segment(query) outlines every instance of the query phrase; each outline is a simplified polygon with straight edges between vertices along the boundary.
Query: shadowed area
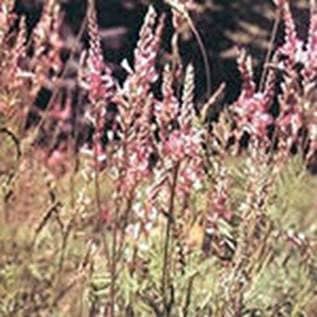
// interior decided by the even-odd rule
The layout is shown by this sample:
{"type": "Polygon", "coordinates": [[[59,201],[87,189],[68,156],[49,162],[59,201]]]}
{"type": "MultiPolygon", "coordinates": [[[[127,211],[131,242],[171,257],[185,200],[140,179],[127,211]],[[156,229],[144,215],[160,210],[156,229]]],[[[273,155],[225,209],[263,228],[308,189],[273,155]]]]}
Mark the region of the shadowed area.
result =
{"type": "MultiPolygon", "coordinates": [[[[271,31],[274,23],[275,9],[271,0],[258,1],[248,0],[207,0],[203,1],[196,1],[195,9],[191,13],[194,22],[201,35],[208,54],[211,69],[212,89],[215,89],[224,80],[227,84],[227,102],[234,100],[239,90],[240,79],[235,60],[237,46],[246,48],[250,52],[254,59],[257,75],[262,70],[259,61],[263,61],[268,48],[271,31]]],[[[106,57],[116,71],[123,58],[132,59],[133,55],[133,49],[137,40],[139,27],[141,26],[147,5],[152,3],[159,11],[168,12],[170,8],[160,0],[111,0],[107,1],[97,0],[98,18],[106,57]]],[[[85,1],[77,0],[63,0],[62,2],[65,13],[66,26],[64,30],[64,35],[68,40],[70,46],[74,45],[73,41],[85,14],[86,6],[85,1]]],[[[197,70],[197,94],[201,95],[204,91],[205,84],[204,67],[198,45],[193,36],[188,32],[183,34],[181,54],[186,62],[193,61],[197,70]]],[[[293,14],[296,18],[299,34],[305,36],[308,25],[308,1],[300,0],[292,3],[293,14]]],[[[27,14],[27,21],[30,26],[35,24],[41,9],[41,0],[36,1],[20,0],[17,4],[17,12],[27,14]]],[[[163,47],[168,48],[170,28],[166,28],[163,47]]]]}

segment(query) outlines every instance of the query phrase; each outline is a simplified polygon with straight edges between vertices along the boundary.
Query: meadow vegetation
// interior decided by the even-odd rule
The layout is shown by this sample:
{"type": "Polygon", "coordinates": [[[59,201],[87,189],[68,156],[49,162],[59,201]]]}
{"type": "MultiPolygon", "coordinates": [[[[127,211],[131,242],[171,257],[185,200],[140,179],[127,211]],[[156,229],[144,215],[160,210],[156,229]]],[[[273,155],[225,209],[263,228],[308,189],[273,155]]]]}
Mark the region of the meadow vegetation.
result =
{"type": "Polygon", "coordinates": [[[317,6],[312,0],[307,39],[298,38],[289,0],[274,0],[277,14],[270,47],[259,78],[254,77],[251,57],[245,48],[236,48],[237,66],[241,79],[240,96],[230,106],[223,102],[227,90],[225,82],[210,93],[208,57],[203,54],[203,42],[191,19],[195,1],[167,0],[167,13],[149,5],[131,61],[124,60],[120,66],[126,75],[118,79],[104,57],[98,25],[98,11],[93,0],[88,1],[86,16],[78,33],[77,42],[87,35],[87,46],[79,55],[66,44],[61,31],[63,17],[58,0],[45,0],[39,21],[31,31],[27,28],[25,18],[14,13],[14,0],[3,0],[0,5],[0,316],[49,316],[206,317],[317,316],[317,179],[313,174],[317,159],[317,6]],[[205,63],[206,96],[196,96],[195,59],[185,65],[179,50],[180,32],[185,24],[199,43],[205,63]],[[75,61],[79,62],[74,79],[66,78],[75,61]],[[275,42],[279,24],[284,35],[282,45],[275,42]],[[169,43],[165,43],[166,25],[172,30],[169,43]]]}

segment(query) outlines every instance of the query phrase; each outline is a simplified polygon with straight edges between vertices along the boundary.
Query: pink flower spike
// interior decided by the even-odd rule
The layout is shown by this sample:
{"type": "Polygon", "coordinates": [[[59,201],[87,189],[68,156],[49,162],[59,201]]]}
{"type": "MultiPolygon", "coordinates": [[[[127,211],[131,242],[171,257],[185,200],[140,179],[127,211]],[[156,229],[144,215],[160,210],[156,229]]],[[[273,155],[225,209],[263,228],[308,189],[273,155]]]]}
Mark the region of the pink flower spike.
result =
{"type": "Polygon", "coordinates": [[[306,57],[304,61],[304,68],[302,72],[305,81],[308,82],[313,81],[317,74],[317,10],[316,6],[315,1],[311,1],[311,9],[310,24],[308,33],[308,37],[306,49],[306,57]]]}
{"type": "Polygon", "coordinates": [[[89,66],[84,79],[85,87],[88,89],[90,102],[95,106],[99,101],[110,102],[113,96],[116,86],[112,76],[112,72],[110,68],[105,64],[102,52],[101,43],[95,8],[94,1],[90,0],[89,4],[88,13],[88,22],[89,44],[90,47],[88,53],[87,66],[89,66]]]}

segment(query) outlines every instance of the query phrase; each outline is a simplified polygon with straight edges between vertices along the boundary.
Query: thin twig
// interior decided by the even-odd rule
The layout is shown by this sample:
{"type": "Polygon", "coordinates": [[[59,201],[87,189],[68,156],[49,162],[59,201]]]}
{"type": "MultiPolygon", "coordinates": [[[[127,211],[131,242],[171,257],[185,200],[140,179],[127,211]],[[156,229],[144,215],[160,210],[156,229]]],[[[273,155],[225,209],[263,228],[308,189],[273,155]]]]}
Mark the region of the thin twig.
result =
{"type": "Polygon", "coordinates": [[[63,206],[62,205],[59,201],[57,201],[47,210],[42,220],[38,226],[35,231],[35,235],[33,239],[32,245],[33,247],[39,234],[43,229],[48,222],[52,216],[53,214],[58,213],[59,209],[63,206]]]}
{"type": "Polygon", "coordinates": [[[271,58],[272,53],[274,48],[274,43],[277,35],[278,29],[278,27],[280,23],[281,18],[281,14],[280,10],[277,10],[274,21],[273,30],[272,28],[271,36],[269,44],[269,47],[266,56],[264,64],[264,67],[261,76],[259,86],[259,90],[262,92],[265,86],[265,82],[268,70],[266,66],[269,62],[271,58]]]}
{"type": "Polygon", "coordinates": [[[188,286],[187,288],[185,304],[183,311],[183,317],[187,317],[189,313],[189,307],[191,302],[191,298],[192,292],[195,276],[194,274],[189,280],[188,286]]]}
{"type": "Polygon", "coordinates": [[[118,204],[117,206],[114,217],[113,226],[113,234],[112,249],[111,274],[110,295],[110,315],[111,317],[115,317],[115,295],[116,279],[116,275],[117,265],[116,267],[117,261],[117,242],[118,222],[118,217],[119,211],[120,209],[118,204]]]}

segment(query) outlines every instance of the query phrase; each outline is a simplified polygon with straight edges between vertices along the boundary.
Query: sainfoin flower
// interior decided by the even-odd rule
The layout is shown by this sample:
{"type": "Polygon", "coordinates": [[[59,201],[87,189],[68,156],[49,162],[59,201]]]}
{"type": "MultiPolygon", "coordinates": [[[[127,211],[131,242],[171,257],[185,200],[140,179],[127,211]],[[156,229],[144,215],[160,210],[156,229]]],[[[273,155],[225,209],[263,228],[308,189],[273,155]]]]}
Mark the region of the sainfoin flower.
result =
{"type": "Polygon", "coordinates": [[[6,2],[2,2],[0,5],[0,46],[6,34],[10,28],[15,19],[15,15],[12,12],[14,4],[14,2],[12,1],[10,1],[6,2]]]}
{"type": "Polygon", "coordinates": [[[295,23],[291,12],[289,0],[276,0],[275,3],[281,9],[284,26],[284,30],[285,34],[284,39],[284,43],[278,49],[278,53],[283,60],[282,64],[284,69],[288,72],[295,68],[297,62],[303,66],[301,73],[305,82],[307,83],[315,78],[317,73],[317,13],[314,1],[311,1],[310,20],[306,45],[300,38],[297,33],[295,23]]]}
{"type": "Polygon", "coordinates": [[[164,15],[158,16],[154,8],[150,6],[147,13],[142,27],[139,34],[139,37],[136,48],[134,52],[134,60],[131,68],[125,60],[125,69],[127,70],[128,74],[122,89],[122,96],[127,100],[131,108],[125,113],[120,114],[122,118],[131,118],[131,121],[140,116],[143,111],[149,112],[145,107],[152,107],[154,103],[154,99],[151,92],[151,88],[158,78],[158,73],[156,67],[157,58],[160,48],[161,37],[164,25],[164,15]]]}
{"type": "Polygon", "coordinates": [[[317,76],[317,14],[315,1],[311,1],[310,16],[310,22],[306,44],[304,45],[297,34],[294,21],[291,13],[289,0],[280,0],[275,3],[280,7],[285,27],[285,32],[284,43],[279,49],[279,54],[282,61],[281,64],[283,70],[288,75],[284,77],[284,82],[282,85],[282,93],[279,99],[280,107],[280,114],[277,120],[277,127],[285,140],[287,140],[288,147],[291,147],[298,138],[301,130],[304,129],[307,133],[307,139],[310,140],[312,145],[314,144],[314,124],[315,110],[314,101],[312,97],[312,92],[316,87],[314,82],[317,76]],[[303,89],[299,89],[299,82],[301,79],[303,89]],[[298,72],[297,64],[301,65],[302,69],[298,72]]]}
{"type": "Polygon", "coordinates": [[[296,85],[295,79],[289,78],[291,79],[286,79],[285,83],[282,86],[283,93],[279,99],[280,108],[280,112],[279,116],[276,121],[276,126],[282,139],[286,141],[288,149],[297,140],[298,134],[303,125],[303,109],[300,103],[300,97],[297,90],[296,85]]]}
{"type": "Polygon", "coordinates": [[[308,34],[308,38],[306,46],[306,58],[304,61],[304,68],[302,71],[303,77],[306,84],[316,79],[317,73],[317,10],[316,6],[312,1],[311,7],[310,20],[310,24],[308,34]]]}
{"type": "Polygon", "coordinates": [[[292,68],[298,62],[299,62],[303,55],[303,42],[299,38],[297,34],[296,29],[295,23],[290,9],[290,5],[288,0],[274,0],[275,4],[278,6],[281,11],[284,24],[285,28],[284,44],[279,48],[279,52],[285,59],[285,67],[289,67],[292,68]]]}
{"type": "Polygon", "coordinates": [[[18,87],[22,85],[24,83],[21,79],[22,70],[21,66],[21,62],[26,56],[26,44],[27,34],[26,30],[25,17],[21,17],[20,21],[19,22],[19,28],[14,46],[11,54],[9,70],[7,76],[7,77],[10,82],[14,87],[18,87]]]}
{"type": "Polygon", "coordinates": [[[90,1],[88,11],[88,22],[89,44],[90,47],[88,52],[88,56],[86,60],[86,67],[88,68],[82,71],[80,83],[88,92],[90,102],[92,107],[96,107],[101,102],[103,106],[111,101],[116,88],[116,84],[112,75],[112,71],[107,65],[104,60],[102,51],[100,35],[98,26],[95,7],[93,1],[90,1]]]}
{"type": "Polygon", "coordinates": [[[250,136],[260,140],[267,140],[267,129],[273,122],[273,117],[269,112],[272,101],[272,93],[271,89],[275,89],[271,86],[266,86],[265,91],[256,91],[256,85],[253,79],[252,64],[251,58],[247,55],[245,51],[241,51],[238,60],[238,64],[242,79],[242,89],[239,97],[233,106],[233,111],[236,117],[235,121],[238,128],[239,133],[248,132],[250,136]]]}
{"type": "Polygon", "coordinates": [[[176,121],[179,109],[179,102],[175,95],[173,87],[173,76],[170,65],[168,63],[165,67],[163,74],[162,91],[163,96],[162,101],[155,101],[154,114],[156,119],[158,123],[160,136],[162,140],[166,139],[168,135],[173,129],[173,125],[176,121]]]}
{"type": "MultiPolygon", "coordinates": [[[[202,132],[192,124],[195,116],[193,103],[194,97],[194,70],[191,64],[186,69],[182,98],[182,102],[178,104],[180,106],[178,118],[178,128],[169,133],[165,139],[161,140],[162,144],[162,157],[166,160],[170,160],[174,165],[179,163],[179,176],[177,188],[178,194],[184,197],[189,194],[193,186],[200,187],[203,176],[203,169],[201,148],[202,140],[202,132]]],[[[169,107],[168,103],[163,105],[169,107]]]]}
{"type": "Polygon", "coordinates": [[[158,74],[156,68],[156,59],[158,54],[160,42],[164,24],[164,18],[163,14],[159,19],[158,24],[156,27],[157,14],[154,8],[150,6],[147,13],[142,27],[139,34],[139,39],[134,54],[134,63],[133,72],[127,80],[127,83],[131,85],[130,90],[132,93],[134,89],[138,94],[143,95],[149,91],[150,85],[158,79],[158,74]]]}
{"type": "Polygon", "coordinates": [[[33,56],[30,67],[30,71],[34,74],[33,80],[36,80],[37,84],[34,88],[34,95],[36,95],[39,89],[49,81],[54,81],[61,71],[63,64],[61,57],[61,53],[63,46],[63,41],[61,35],[62,18],[60,13],[61,9],[59,3],[55,0],[48,0],[44,2],[41,17],[34,30],[31,37],[33,56]]]}

